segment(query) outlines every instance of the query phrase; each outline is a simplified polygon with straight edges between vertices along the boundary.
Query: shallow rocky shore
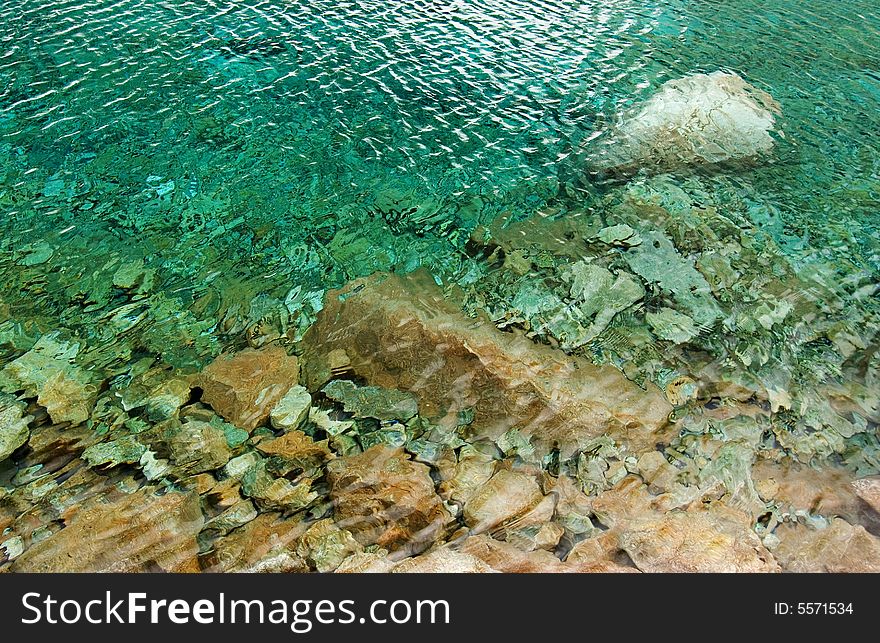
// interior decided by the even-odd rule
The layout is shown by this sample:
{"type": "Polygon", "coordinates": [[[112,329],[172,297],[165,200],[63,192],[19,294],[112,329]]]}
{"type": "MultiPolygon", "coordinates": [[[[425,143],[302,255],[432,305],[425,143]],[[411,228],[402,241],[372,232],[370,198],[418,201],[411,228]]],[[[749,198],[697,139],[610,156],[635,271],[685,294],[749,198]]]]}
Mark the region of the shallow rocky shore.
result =
{"type": "Polygon", "coordinates": [[[135,250],[103,228],[19,243],[14,231],[0,241],[0,571],[355,572],[747,572],[880,571],[880,306],[877,273],[855,256],[792,251],[770,205],[759,199],[742,174],[661,173],[735,161],[758,162],[773,149],[778,104],[736,75],[695,75],[668,83],[595,144],[589,158],[595,172],[617,178],[588,196],[573,183],[557,183],[540,208],[500,212],[476,202],[454,238],[413,225],[400,212],[438,211],[435,206],[392,188],[383,193],[383,213],[308,239],[303,253],[270,226],[253,228],[245,241],[223,229],[215,235],[145,236],[135,250]],[[681,135],[663,157],[655,152],[671,129],[681,135]]]}
{"type": "Polygon", "coordinates": [[[440,288],[426,272],[404,276],[380,273],[329,292],[317,319],[300,342],[275,342],[222,354],[196,373],[144,361],[123,378],[105,379],[77,359],[81,346],[47,334],[1,371],[7,392],[0,398],[3,442],[0,505],[3,571],[550,572],[687,572],[880,571],[879,479],[829,461],[805,463],[772,437],[773,403],[702,384],[690,392],[630,381],[620,369],[532,341],[518,328],[499,329],[486,315],[467,316],[464,297],[440,288]]]}

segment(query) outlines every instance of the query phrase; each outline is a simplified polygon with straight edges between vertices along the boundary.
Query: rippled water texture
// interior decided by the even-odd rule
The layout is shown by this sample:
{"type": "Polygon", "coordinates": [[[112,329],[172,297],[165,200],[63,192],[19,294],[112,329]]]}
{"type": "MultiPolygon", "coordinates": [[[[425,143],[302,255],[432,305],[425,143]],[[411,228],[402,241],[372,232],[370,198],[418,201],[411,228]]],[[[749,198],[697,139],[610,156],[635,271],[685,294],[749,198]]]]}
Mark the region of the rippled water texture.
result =
{"type": "MultiPolygon", "coordinates": [[[[880,11],[874,0],[528,1],[519,0],[239,2],[5,0],[0,6],[0,396],[13,416],[32,416],[31,429],[59,425],[58,416],[99,436],[125,430],[123,463],[163,473],[139,460],[147,446],[130,443],[148,426],[132,397],[147,372],[194,374],[223,352],[280,345],[296,353],[331,289],[378,272],[409,274],[421,267],[465,313],[553,348],[536,364],[573,355],[628,380],[681,412],[668,459],[703,485],[706,463],[716,457],[693,436],[721,435],[745,448],[717,467],[726,485],[758,457],[832,460],[855,476],[878,473],[880,218],[880,11]],[[781,106],[769,154],[715,165],[634,168],[626,175],[590,170],[586,150],[673,79],[720,70],[737,74],[781,106]],[[78,369],[46,384],[46,364],[78,369]],[[83,405],[57,412],[55,395],[68,402],[74,389],[83,405]],[[760,430],[718,425],[733,418],[760,430]]],[[[587,494],[608,489],[636,466],[608,446],[592,444],[590,453],[537,453],[541,468],[572,473],[587,494]]],[[[38,447],[14,439],[0,474],[0,495],[36,479],[38,447]]],[[[338,453],[352,453],[379,439],[347,436],[338,453]]],[[[507,433],[497,452],[526,458],[507,433]]],[[[201,390],[187,388],[175,407],[196,405],[201,390]]],[[[456,431],[483,421],[462,407],[456,431]]],[[[244,449],[235,428],[224,424],[230,449],[244,449]]],[[[762,509],[750,517],[756,529],[769,524],[762,509]]],[[[407,388],[386,374],[376,378],[384,385],[407,388]]],[[[428,310],[432,294],[412,296],[428,310]]]]}
{"type": "MultiPolygon", "coordinates": [[[[71,224],[104,226],[117,234],[195,230],[232,236],[238,252],[253,229],[272,226],[288,248],[316,233],[328,236],[382,208],[407,232],[438,231],[455,245],[458,234],[508,208],[535,209],[556,196],[560,184],[579,172],[565,161],[585,136],[608,123],[619,109],[649,95],[665,80],[701,70],[734,69],[783,103],[788,135],[775,165],[748,176],[772,211],[766,224],[791,243],[843,244],[876,264],[876,231],[870,224],[877,202],[878,50],[878,16],[872,3],[828,2],[810,11],[797,2],[746,3],[536,2],[188,3],[184,2],[48,3],[8,3],[2,11],[2,117],[4,223],[52,234],[71,224]]],[[[394,257],[395,261],[447,263],[444,257],[394,257]]]]}

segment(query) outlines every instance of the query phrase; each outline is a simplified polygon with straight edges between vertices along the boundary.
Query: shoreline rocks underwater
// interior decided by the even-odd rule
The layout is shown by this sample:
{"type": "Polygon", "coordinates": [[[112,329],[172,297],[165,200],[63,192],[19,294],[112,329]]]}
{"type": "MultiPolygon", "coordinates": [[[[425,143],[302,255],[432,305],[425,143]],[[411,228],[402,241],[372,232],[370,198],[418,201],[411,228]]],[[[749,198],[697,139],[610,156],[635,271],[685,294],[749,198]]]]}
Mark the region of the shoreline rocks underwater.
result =
{"type": "MultiPolygon", "coordinates": [[[[188,282],[186,265],[171,267],[113,237],[42,239],[23,249],[3,242],[0,268],[6,285],[0,309],[0,571],[339,572],[880,572],[880,359],[876,276],[856,265],[816,263],[804,271],[750,215],[754,207],[731,174],[691,172],[715,164],[755,164],[772,153],[781,107],[771,96],[728,71],[670,80],[607,131],[589,139],[580,157],[589,175],[606,179],[602,194],[581,208],[582,195],[560,187],[558,201],[520,218],[507,211],[474,227],[446,269],[381,258],[394,244],[427,243],[425,235],[406,236],[393,216],[374,220],[359,235],[341,230],[293,263],[316,262],[334,274],[337,288],[292,286],[279,273],[273,294],[245,268],[205,245],[213,275],[200,290],[188,282]]],[[[437,209],[389,191],[387,213],[437,209]]],[[[256,237],[249,259],[258,264],[265,249],[256,237]]]]}

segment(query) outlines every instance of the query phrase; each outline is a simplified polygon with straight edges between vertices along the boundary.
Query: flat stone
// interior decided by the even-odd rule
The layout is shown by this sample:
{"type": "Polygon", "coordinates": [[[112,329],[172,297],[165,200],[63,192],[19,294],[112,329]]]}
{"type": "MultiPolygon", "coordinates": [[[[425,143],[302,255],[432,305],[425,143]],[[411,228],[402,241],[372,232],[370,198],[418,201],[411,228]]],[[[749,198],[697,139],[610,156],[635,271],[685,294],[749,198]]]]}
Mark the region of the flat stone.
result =
{"type": "Polygon", "coordinates": [[[802,524],[785,523],[777,528],[774,533],[780,542],[772,551],[786,572],[871,573],[880,572],[880,539],[869,533],[861,525],[853,525],[840,518],[833,518],[825,529],[815,529],[802,524]]]}
{"type": "Polygon", "coordinates": [[[279,513],[269,512],[261,514],[251,521],[213,543],[213,549],[202,556],[201,563],[204,571],[215,572],[269,572],[300,573],[309,571],[309,565],[296,551],[298,540],[310,526],[303,522],[301,513],[284,519],[279,513]]]}
{"type": "Polygon", "coordinates": [[[754,87],[734,73],[717,71],[709,74],[698,73],[665,82],[652,97],[628,113],[604,137],[592,137],[587,153],[590,169],[620,173],[630,173],[642,167],[663,171],[685,166],[718,163],[734,159],[755,157],[774,148],[774,140],[770,133],[774,130],[780,106],[769,94],[754,87]]]}
{"type": "Polygon", "coordinates": [[[311,406],[311,396],[307,389],[296,384],[286,393],[272,409],[270,413],[271,426],[279,430],[295,430],[301,427],[308,417],[311,406]]]}
{"type": "Polygon", "coordinates": [[[856,494],[868,505],[876,512],[880,514],[880,476],[870,476],[853,481],[851,485],[856,494]]]}
{"type": "Polygon", "coordinates": [[[470,419],[467,429],[475,436],[496,439],[514,427],[534,442],[538,458],[558,445],[561,457],[568,457],[594,438],[607,433],[641,451],[651,447],[662,438],[671,406],[656,386],[640,389],[613,366],[596,366],[586,360],[535,343],[516,333],[500,332],[487,317],[468,318],[426,273],[422,271],[406,276],[380,274],[354,281],[340,290],[329,292],[322,312],[303,340],[306,385],[313,390],[320,388],[331,378],[330,356],[343,349],[349,359],[351,372],[372,386],[409,391],[419,399],[420,416],[452,431],[466,414],[470,419]]]}
{"type": "Polygon", "coordinates": [[[25,405],[17,400],[12,396],[0,393],[0,462],[6,459],[17,449],[27,442],[30,434],[28,424],[33,418],[25,413],[25,405]]]}
{"type": "Polygon", "coordinates": [[[297,357],[289,356],[281,347],[272,346],[262,349],[246,349],[238,353],[222,355],[207,366],[196,379],[196,385],[203,390],[202,401],[209,405],[222,417],[236,426],[249,431],[268,422],[272,410],[297,381],[299,371],[297,357]]]}
{"type": "Polygon", "coordinates": [[[195,492],[170,492],[159,495],[156,488],[144,487],[135,492],[78,509],[60,531],[34,544],[13,562],[11,570],[17,572],[144,572],[148,571],[187,572],[198,571],[196,536],[205,524],[195,492]]]}
{"type": "Polygon", "coordinates": [[[360,454],[336,459],[328,462],[327,471],[336,522],[339,526],[352,532],[355,538],[364,545],[376,544],[390,551],[403,550],[409,553],[420,553],[441,536],[451,517],[435,491],[428,466],[411,460],[403,450],[385,445],[377,445],[360,454]]]}
{"type": "Polygon", "coordinates": [[[386,421],[395,420],[405,421],[410,419],[418,413],[418,404],[416,398],[412,394],[400,391],[369,386],[358,386],[348,380],[335,380],[325,386],[322,390],[328,397],[343,404],[344,410],[359,418],[373,418],[386,421]]]}
{"type": "Polygon", "coordinates": [[[469,554],[460,552],[447,548],[441,548],[422,555],[404,560],[391,569],[391,573],[454,573],[458,574],[477,573],[497,573],[493,569],[478,558],[469,554]]]}
{"type": "Polygon", "coordinates": [[[303,535],[298,542],[296,550],[298,554],[319,572],[325,573],[334,571],[347,558],[351,555],[362,551],[363,547],[357,542],[349,531],[338,527],[331,519],[325,519],[313,524],[303,535]]]}
{"type": "Polygon", "coordinates": [[[468,501],[464,508],[464,517],[467,524],[475,530],[485,531],[513,518],[520,516],[539,503],[543,497],[540,487],[532,476],[517,472],[502,470],[494,474],[490,480],[468,501]]]}

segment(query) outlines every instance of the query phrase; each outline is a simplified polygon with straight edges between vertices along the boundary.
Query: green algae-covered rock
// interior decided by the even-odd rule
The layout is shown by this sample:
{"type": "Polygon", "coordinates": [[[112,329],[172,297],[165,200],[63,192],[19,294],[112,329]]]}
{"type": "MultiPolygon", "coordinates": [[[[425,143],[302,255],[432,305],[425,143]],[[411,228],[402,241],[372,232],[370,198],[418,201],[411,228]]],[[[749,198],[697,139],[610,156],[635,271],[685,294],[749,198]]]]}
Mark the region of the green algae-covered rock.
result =
{"type": "Polygon", "coordinates": [[[34,418],[25,414],[25,405],[9,395],[0,394],[0,463],[7,458],[17,449],[27,442],[29,435],[28,423],[34,418]]]}
{"type": "Polygon", "coordinates": [[[132,436],[124,436],[114,440],[100,443],[86,448],[81,457],[92,467],[106,466],[111,467],[121,464],[137,464],[148,449],[132,436]]]}
{"type": "Polygon", "coordinates": [[[416,397],[410,393],[402,391],[371,386],[358,386],[352,382],[345,380],[334,380],[326,385],[322,390],[330,398],[343,404],[345,411],[351,413],[356,417],[406,421],[418,414],[418,405],[416,397]]]}

